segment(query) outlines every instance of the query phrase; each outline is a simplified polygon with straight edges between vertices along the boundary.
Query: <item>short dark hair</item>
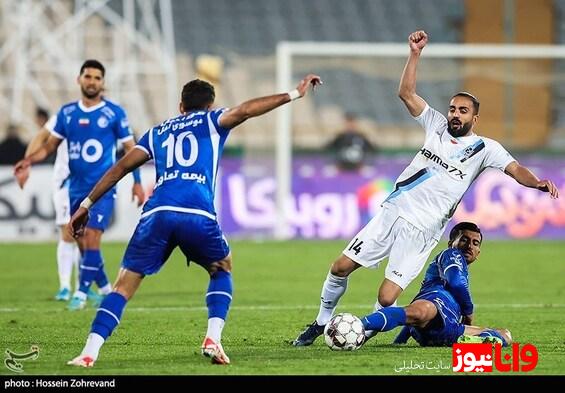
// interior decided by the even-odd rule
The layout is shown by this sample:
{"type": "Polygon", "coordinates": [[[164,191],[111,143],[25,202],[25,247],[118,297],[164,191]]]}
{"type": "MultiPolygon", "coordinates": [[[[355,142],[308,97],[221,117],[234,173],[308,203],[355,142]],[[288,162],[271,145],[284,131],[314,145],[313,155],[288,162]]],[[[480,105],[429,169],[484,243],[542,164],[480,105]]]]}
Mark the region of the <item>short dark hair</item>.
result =
{"type": "Polygon", "coordinates": [[[93,68],[97,69],[101,71],[103,78],[105,75],[105,69],[101,62],[97,61],[99,60],[90,59],[84,62],[81,67],[79,75],[82,75],[85,69],[88,68],[93,68]]]}
{"type": "Polygon", "coordinates": [[[473,105],[474,113],[476,116],[479,112],[480,103],[479,100],[475,96],[468,92],[462,91],[457,93],[452,96],[452,99],[459,96],[464,97],[465,97],[471,100],[473,105]]]}
{"type": "Polygon", "coordinates": [[[182,104],[185,111],[189,111],[205,109],[205,108],[213,103],[215,99],[215,88],[209,83],[199,79],[195,79],[185,84],[182,89],[181,98],[182,104]]]}
{"type": "Polygon", "coordinates": [[[475,223],[469,222],[461,222],[457,224],[451,229],[449,236],[449,244],[452,244],[455,240],[456,238],[460,236],[460,235],[463,230],[467,230],[481,234],[480,235],[480,240],[482,244],[483,236],[480,229],[475,223]]]}
{"type": "Polygon", "coordinates": [[[37,107],[36,112],[36,116],[38,117],[42,117],[46,119],[50,118],[49,117],[49,113],[47,109],[41,107],[37,107]]]}

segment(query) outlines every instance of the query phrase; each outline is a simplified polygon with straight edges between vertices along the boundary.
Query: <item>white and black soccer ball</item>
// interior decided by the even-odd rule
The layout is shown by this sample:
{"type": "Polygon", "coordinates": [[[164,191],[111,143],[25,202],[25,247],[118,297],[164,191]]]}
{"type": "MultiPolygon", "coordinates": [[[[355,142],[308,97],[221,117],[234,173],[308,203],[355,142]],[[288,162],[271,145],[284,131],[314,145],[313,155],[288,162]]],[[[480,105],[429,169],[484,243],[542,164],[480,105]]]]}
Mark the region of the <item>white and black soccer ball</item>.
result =
{"type": "Polygon", "coordinates": [[[330,349],[340,351],[351,351],[359,349],[363,344],[365,340],[365,330],[361,320],[357,317],[349,313],[341,313],[334,316],[326,325],[324,331],[324,338],[326,343],[330,349]]]}

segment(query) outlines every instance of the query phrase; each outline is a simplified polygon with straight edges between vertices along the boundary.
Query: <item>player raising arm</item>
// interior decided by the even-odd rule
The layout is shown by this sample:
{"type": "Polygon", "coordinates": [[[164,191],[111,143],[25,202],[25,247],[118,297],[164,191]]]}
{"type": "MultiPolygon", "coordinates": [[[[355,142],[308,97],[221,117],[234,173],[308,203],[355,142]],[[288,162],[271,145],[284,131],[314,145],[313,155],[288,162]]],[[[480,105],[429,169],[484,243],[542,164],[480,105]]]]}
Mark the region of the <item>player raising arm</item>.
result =
{"type": "Polygon", "coordinates": [[[192,261],[201,266],[209,273],[210,279],[206,300],[208,311],[208,329],[201,348],[203,355],[211,358],[213,363],[226,364],[230,362],[221,345],[221,335],[232,298],[231,257],[230,249],[217,222],[214,204],[214,195],[217,171],[223,147],[230,130],[250,118],[259,116],[306,94],[308,88],[322,83],[317,75],[307,75],[293,91],[249,100],[233,108],[211,110],[215,97],[214,87],[208,83],[200,80],[192,80],[183,87],[180,106],[181,115],[170,119],[148,130],[139,141],[137,146],[108,171],[86,197],[68,225],[69,231],[76,237],[81,236],[88,221],[88,209],[131,170],[151,159],[155,162],[156,182],[154,193],[145,205],[139,222],[125,252],[120,270],[112,292],[103,301],[97,313],[85,346],[81,354],[67,364],[89,368],[96,361],[100,348],[119,323],[126,303],[133,296],[144,277],[158,272],[165,263],[174,248],[179,247],[186,257],[188,263],[192,261]]]}
{"type": "Polygon", "coordinates": [[[497,141],[473,133],[479,117],[479,101],[472,94],[465,92],[455,93],[449,104],[447,118],[427,104],[416,92],[416,71],[420,55],[427,42],[427,34],[420,30],[409,35],[410,54],[400,80],[399,96],[412,116],[425,129],[425,140],[423,146],[406,169],[398,177],[393,191],[381,205],[375,216],[351,241],[332,265],[322,288],[319,312],[315,319],[292,343],[296,346],[308,346],[323,332],[324,326],[331,318],[340,298],[346,291],[349,275],[360,267],[375,268],[388,257],[385,277],[379,288],[375,310],[395,304],[397,298],[421,271],[463,196],[477,177],[487,168],[496,168],[515,178],[520,184],[549,193],[551,198],[558,198],[559,192],[552,180],[540,180],[529,170],[518,163],[497,141]]]}
{"type": "MultiPolygon", "coordinates": [[[[64,105],[59,111],[48,138],[34,153],[17,163],[14,168],[14,173],[19,185],[23,188],[31,165],[42,161],[55,152],[64,139],[67,143],[69,178],[69,189],[70,211],[73,215],[90,189],[115,162],[115,152],[118,142],[122,143],[126,152],[132,149],[135,144],[127,116],[123,108],[107,99],[103,96],[104,88],[105,68],[99,61],[91,59],[82,64],[77,81],[81,91],[81,99],[64,105]]],[[[111,288],[104,270],[104,263],[100,247],[103,233],[108,226],[114,207],[115,188],[91,208],[97,219],[90,222],[88,232],[77,241],[82,254],[80,266],[80,286],[73,296],[69,305],[69,310],[79,310],[85,308],[87,295],[93,282],[97,284],[102,295],[108,294],[111,288]]],[[[132,195],[136,197],[139,206],[144,202],[144,194],[140,183],[139,172],[135,172],[132,195]]]]}

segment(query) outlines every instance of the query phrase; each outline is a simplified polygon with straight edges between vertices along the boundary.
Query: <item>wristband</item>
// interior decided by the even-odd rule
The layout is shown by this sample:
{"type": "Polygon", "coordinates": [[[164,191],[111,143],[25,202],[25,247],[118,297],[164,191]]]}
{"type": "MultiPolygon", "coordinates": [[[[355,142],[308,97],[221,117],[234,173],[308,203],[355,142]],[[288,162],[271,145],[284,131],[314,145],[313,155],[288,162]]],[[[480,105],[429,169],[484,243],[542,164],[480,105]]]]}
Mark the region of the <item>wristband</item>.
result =
{"type": "Polygon", "coordinates": [[[93,202],[89,197],[87,197],[80,203],[80,207],[82,207],[88,210],[91,206],[92,206],[93,202]]]}
{"type": "Polygon", "coordinates": [[[301,97],[299,91],[296,89],[293,90],[287,93],[289,96],[291,101],[293,101],[301,97]]]}

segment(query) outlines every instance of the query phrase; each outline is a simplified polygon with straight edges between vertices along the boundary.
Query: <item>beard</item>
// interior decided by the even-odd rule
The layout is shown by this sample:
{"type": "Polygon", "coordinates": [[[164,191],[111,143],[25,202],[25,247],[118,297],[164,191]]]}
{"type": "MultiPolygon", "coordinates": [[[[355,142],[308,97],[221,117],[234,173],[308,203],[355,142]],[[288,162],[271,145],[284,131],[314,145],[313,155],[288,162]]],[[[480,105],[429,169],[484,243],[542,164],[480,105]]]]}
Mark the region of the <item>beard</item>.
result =
{"type": "Polygon", "coordinates": [[[469,131],[471,127],[471,123],[464,123],[460,125],[458,129],[454,129],[451,122],[448,122],[448,131],[452,137],[461,137],[466,135],[469,131]]]}
{"type": "Polygon", "coordinates": [[[100,94],[101,93],[101,89],[99,90],[95,90],[94,92],[90,91],[90,92],[85,89],[86,88],[81,87],[81,91],[84,97],[91,99],[97,98],[100,94]]]}

